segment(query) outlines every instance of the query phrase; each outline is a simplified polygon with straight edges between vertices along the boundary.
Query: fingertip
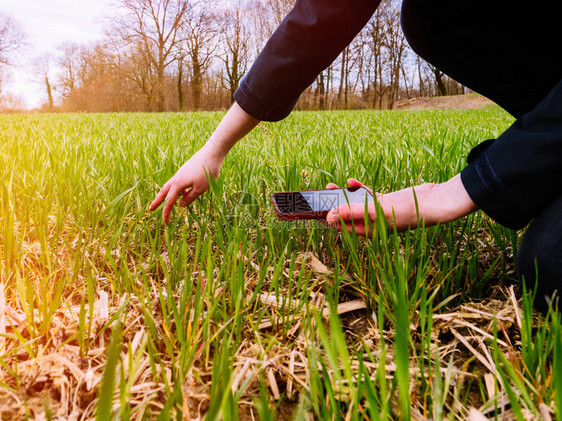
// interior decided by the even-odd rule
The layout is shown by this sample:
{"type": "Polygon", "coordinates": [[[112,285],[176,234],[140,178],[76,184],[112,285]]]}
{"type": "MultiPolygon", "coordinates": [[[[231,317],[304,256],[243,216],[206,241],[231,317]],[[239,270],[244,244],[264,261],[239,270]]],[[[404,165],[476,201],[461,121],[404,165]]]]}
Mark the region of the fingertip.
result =
{"type": "Polygon", "coordinates": [[[343,205],[336,209],[332,210],[334,212],[333,217],[338,221],[340,221],[340,217],[344,221],[348,221],[362,219],[365,211],[364,206],[365,205],[361,205],[352,203],[348,205],[343,205]]]}
{"type": "Polygon", "coordinates": [[[335,208],[331,210],[330,210],[326,218],[327,222],[332,223],[339,223],[340,221],[341,212],[340,208],[335,208]]]}
{"type": "Polygon", "coordinates": [[[364,185],[361,182],[353,178],[348,178],[347,182],[350,187],[361,187],[364,185]]]}
{"type": "Polygon", "coordinates": [[[168,193],[169,193],[170,187],[167,183],[162,188],[158,193],[150,205],[149,208],[150,211],[153,211],[159,207],[160,205],[165,199],[168,193]]]}
{"type": "Polygon", "coordinates": [[[326,187],[326,189],[338,189],[339,187],[334,183],[328,183],[326,187]]]}
{"type": "Polygon", "coordinates": [[[169,222],[171,213],[172,207],[170,204],[170,201],[168,200],[165,205],[162,211],[162,216],[165,222],[167,223],[169,222]]]}

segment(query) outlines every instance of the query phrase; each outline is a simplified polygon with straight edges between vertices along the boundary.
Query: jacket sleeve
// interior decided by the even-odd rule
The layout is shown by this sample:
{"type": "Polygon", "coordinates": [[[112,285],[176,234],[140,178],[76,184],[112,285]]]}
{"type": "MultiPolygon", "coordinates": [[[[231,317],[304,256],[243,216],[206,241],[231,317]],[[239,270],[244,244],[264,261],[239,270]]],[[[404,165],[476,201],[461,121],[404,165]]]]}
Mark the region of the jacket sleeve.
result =
{"type": "Polygon", "coordinates": [[[475,203],[479,207],[492,218],[508,228],[519,229],[526,225],[551,202],[562,195],[562,79],[532,111],[522,116],[496,140],[489,140],[475,147],[468,156],[468,166],[461,172],[461,179],[469,195],[475,203]]]}
{"type": "Polygon", "coordinates": [[[352,40],[368,21],[378,6],[381,0],[297,0],[295,5],[268,41],[234,94],[234,98],[241,108],[256,119],[268,121],[278,121],[289,115],[301,94],[315,79],[318,74],[332,63],[339,54],[352,40]]]}

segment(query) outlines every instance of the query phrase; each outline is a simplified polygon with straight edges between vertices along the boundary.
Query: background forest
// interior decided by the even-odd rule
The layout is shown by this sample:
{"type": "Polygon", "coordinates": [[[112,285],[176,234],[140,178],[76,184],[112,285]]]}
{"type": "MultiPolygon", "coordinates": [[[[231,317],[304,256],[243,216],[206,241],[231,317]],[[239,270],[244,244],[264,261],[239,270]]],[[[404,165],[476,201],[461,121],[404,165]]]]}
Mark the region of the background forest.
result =
{"type": "MultiPolygon", "coordinates": [[[[220,110],[228,107],[241,78],[249,68],[269,37],[293,6],[295,0],[119,0],[113,9],[107,11],[105,35],[95,43],[81,44],[68,40],[53,52],[34,57],[24,67],[11,65],[11,57],[26,46],[25,35],[15,19],[0,12],[0,111],[17,111],[21,106],[19,99],[2,91],[12,72],[31,72],[45,99],[41,111],[80,111],[91,112],[220,110]]],[[[465,88],[419,58],[409,47],[400,28],[400,1],[384,0],[365,28],[328,68],[323,71],[301,97],[296,109],[392,109],[398,100],[424,96],[439,96],[465,93],[465,88]]]]}

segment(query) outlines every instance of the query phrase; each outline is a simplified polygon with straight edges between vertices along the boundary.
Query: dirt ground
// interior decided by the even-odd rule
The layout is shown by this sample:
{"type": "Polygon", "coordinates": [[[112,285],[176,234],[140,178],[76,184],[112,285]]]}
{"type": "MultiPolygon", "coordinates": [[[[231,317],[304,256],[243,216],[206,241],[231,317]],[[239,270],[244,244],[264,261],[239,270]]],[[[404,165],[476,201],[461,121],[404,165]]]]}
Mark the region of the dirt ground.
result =
{"type": "Polygon", "coordinates": [[[427,110],[432,109],[455,110],[485,108],[483,107],[494,105],[495,103],[487,98],[475,93],[442,97],[421,97],[398,101],[395,106],[395,109],[400,110],[427,110]]]}

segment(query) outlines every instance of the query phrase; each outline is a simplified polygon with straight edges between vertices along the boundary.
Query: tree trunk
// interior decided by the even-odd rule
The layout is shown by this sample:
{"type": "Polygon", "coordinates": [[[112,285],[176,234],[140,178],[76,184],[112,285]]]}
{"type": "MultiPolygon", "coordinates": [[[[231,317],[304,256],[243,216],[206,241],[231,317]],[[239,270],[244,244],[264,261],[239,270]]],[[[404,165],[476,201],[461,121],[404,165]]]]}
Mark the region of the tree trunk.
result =
{"type": "Polygon", "coordinates": [[[192,80],[192,89],[193,105],[196,110],[200,108],[201,87],[202,83],[202,77],[201,64],[199,60],[199,52],[197,48],[192,52],[192,65],[193,69],[192,80]]]}
{"type": "Polygon", "coordinates": [[[322,72],[318,75],[317,84],[316,95],[318,98],[318,108],[321,110],[325,109],[325,91],[324,76],[324,72],[322,72]]]}
{"type": "Polygon", "coordinates": [[[164,51],[165,46],[163,41],[162,36],[159,37],[158,56],[158,62],[156,63],[157,73],[156,89],[157,101],[156,107],[158,112],[163,112],[165,109],[164,79],[165,62],[164,51]]]}
{"type": "Polygon", "coordinates": [[[157,102],[156,107],[158,112],[162,112],[165,110],[165,106],[164,83],[164,70],[163,66],[159,63],[157,70],[157,102]]]}
{"type": "Polygon", "coordinates": [[[177,83],[178,105],[178,110],[179,112],[183,111],[184,100],[183,95],[183,57],[179,57],[178,60],[178,70],[177,83]]]}
{"type": "Polygon", "coordinates": [[[333,86],[333,70],[332,65],[330,65],[327,70],[327,78],[326,89],[324,95],[324,109],[331,109],[330,94],[331,90],[333,86]]]}
{"type": "Polygon", "coordinates": [[[446,96],[447,94],[447,89],[443,79],[443,73],[436,68],[433,68],[433,72],[434,74],[439,96],[446,96]]]}
{"type": "Polygon", "coordinates": [[[424,96],[424,83],[422,73],[422,63],[420,57],[417,57],[417,66],[419,82],[419,96],[422,97],[424,96]]]}
{"type": "Polygon", "coordinates": [[[344,108],[347,109],[348,105],[349,83],[349,70],[350,72],[349,63],[349,50],[350,50],[349,46],[344,50],[345,52],[346,58],[345,63],[344,70],[345,68],[344,75],[344,108]]]}
{"type": "MultiPolygon", "coordinates": [[[[402,75],[404,82],[404,86],[405,90],[406,98],[410,98],[410,88],[408,85],[408,81],[404,66],[399,67],[401,68],[402,75]]],[[[413,81],[412,83],[412,88],[413,86],[413,81]]]]}
{"type": "Polygon", "coordinates": [[[45,78],[45,81],[48,98],[49,108],[50,110],[53,109],[54,104],[53,100],[52,91],[52,89],[47,75],[45,78]]]}
{"type": "Polygon", "coordinates": [[[238,71],[239,62],[238,60],[238,56],[237,52],[233,52],[232,63],[231,72],[230,89],[230,104],[232,105],[234,102],[234,94],[236,90],[238,87],[239,80],[238,71]]]}
{"type": "Polygon", "coordinates": [[[344,89],[345,68],[346,66],[346,50],[348,49],[344,49],[341,54],[341,62],[340,79],[340,83],[339,87],[337,100],[338,104],[338,108],[342,108],[342,101],[341,101],[344,89]]]}

